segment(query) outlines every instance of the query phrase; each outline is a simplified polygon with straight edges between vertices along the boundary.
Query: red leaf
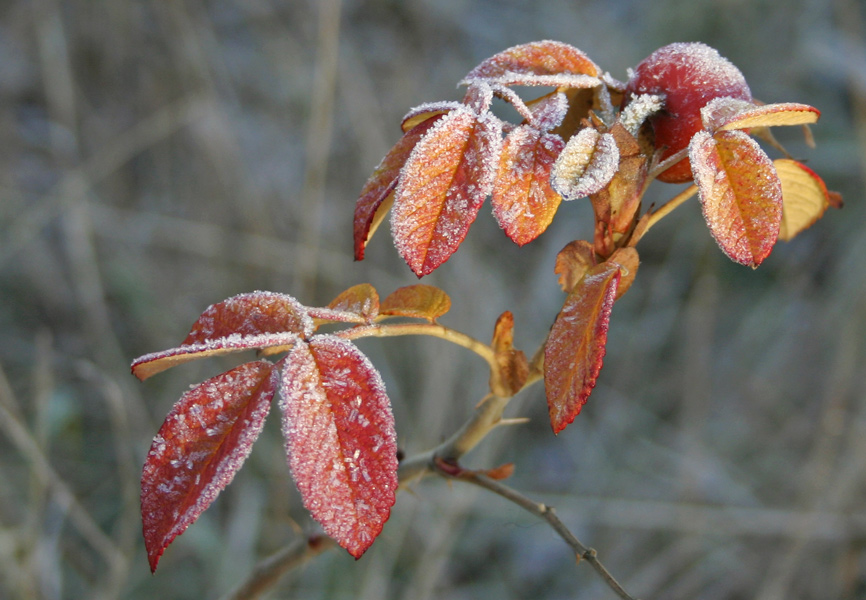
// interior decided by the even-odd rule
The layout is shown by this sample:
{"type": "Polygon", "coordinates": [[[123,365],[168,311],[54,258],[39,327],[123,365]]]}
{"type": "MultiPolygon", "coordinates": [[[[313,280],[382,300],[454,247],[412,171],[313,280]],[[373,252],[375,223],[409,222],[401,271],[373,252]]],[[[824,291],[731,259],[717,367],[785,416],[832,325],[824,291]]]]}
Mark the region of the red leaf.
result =
{"type": "Polygon", "coordinates": [[[291,332],[277,333],[243,336],[236,334],[202,343],[182,346],[144,355],[135,359],[132,364],[132,373],[142,381],[156,374],[175,366],[203,358],[248,350],[259,350],[265,354],[271,354],[287,350],[302,338],[291,332]]]}
{"type": "Polygon", "coordinates": [[[386,200],[392,193],[397,185],[400,172],[415,146],[447,110],[452,110],[454,106],[439,106],[437,110],[423,110],[429,107],[426,105],[414,110],[422,110],[417,114],[409,113],[404,121],[404,128],[411,126],[402,137],[381,161],[365,184],[356,203],[353,225],[355,260],[363,260],[366,245],[391,205],[386,200]]]}
{"type": "Polygon", "coordinates": [[[391,219],[392,232],[397,250],[418,277],[430,273],[447,260],[462,242],[482,203],[491,191],[501,144],[501,123],[489,113],[479,116],[467,109],[460,109],[441,117],[417,145],[404,166],[396,189],[391,219]]]}
{"type": "Polygon", "coordinates": [[[153,441],[143,469],[141,484],[141,507],[145,542],[151,570],[155,571],[159,560],[166,547],[192,523],[230,482],[245,460],[262,429],[277,383],[276,371],[270,362],[260,361],[247,363],[202,383],[184,394],[168,415],[153,441]]]}
{"type": "Polygon", "coordinates": [[[610,315],[621,273],[619,265],[607,261],[591,268],[568,296],[561,311],[554,322],[544,349],[544,380],[550,418],[554,433],[558,433],[573,421],[587,400],[595,384],[603,362],[610,315]]]}
{"type": "Polygon", "coordinates": [[[332,336],[314,336],[308,344],[298,344],[284,360],[281,407],[290,466],[305,506],[328,534],[356,558],[360,557],[379,535],[394,503],[397,486],[397,451],[393,417],[381,378],[370,362],[351,342],[332,336]]]}
{"type": "Polygon", "coordinates": [[[386,297],[380,307],[380,316],[397,316],[426,319],[433,322],[450,310],[451,302],[450,298],[444,291],[437,287],[423,284],[418,284],[399,288],[386,297]]]}
{"type": "Polygon", "coordinates": [[[289,295],[270,292],[252,292],[238,295],[211,306],[203,312],[181,345],[201,344],[234,335],[245,336],[253,336],[261,334],[291,332],[303,337],[312,335],[312,323],[306,310],[298,301],[289,295]]]}
{"type": "Polygon", "coordinates": [[[692,139],[689,148],[689,155],[705,219],[712,234],[723,251],[735,262],[756,267],[769,255],[778,237],[782,215],[782,187],[773,164],[756,142],[742,131],[721,131],[713,135],[700,130],[692,139]]]}
{"type": "Polygon", "coordinates": [[[552,167],[566,143],[557,135],[545,133],[529,125],[523,125],[514,129],[506,136],[500,157],[499,167],[492,193],[492,205],[494,214],[500,226],[512,241],[522,246],[533,240],[549,226],[561,202],[561,196],[550,187],[550,175],[552,167]]]}
{"type": "Polygon", "coordinates": [[[600,73],[598,67],[580,50],[562,42],[544,40],[511,47],[487,59],[465,76],[463,83],[470,83],[474,80],[482,79],[503,85],[541,85],[579,87],[594,87],[601,83],[597,78],[600,73]]]}

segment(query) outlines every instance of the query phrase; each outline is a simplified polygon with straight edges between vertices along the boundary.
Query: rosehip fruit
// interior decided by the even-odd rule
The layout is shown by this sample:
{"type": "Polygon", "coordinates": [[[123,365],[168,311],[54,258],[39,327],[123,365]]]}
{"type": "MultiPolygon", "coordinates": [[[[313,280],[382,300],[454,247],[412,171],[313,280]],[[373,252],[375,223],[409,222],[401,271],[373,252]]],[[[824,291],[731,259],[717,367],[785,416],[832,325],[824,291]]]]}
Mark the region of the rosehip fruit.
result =
{"type": "MultiPolygon", "coordinates": [[[[714,49],[702,43],[674,43],[656,50],[636,67],[627,84],[624,106],[628,105],[638,94],[655,94],[663,97],[664,103],[662,110],[648,119],[654,133],[655,147],[662,151],[662,160],[686,148],[694,134],[703,128],[700,111],[709,101],[721,97],[729,97],[752,102],[751,93],[743,75],[737,68],[714,49]]],[[[693,179],[688,158],[684,158],[657,176],[660,181],[672,183],[682,183],[693,179]]]]}

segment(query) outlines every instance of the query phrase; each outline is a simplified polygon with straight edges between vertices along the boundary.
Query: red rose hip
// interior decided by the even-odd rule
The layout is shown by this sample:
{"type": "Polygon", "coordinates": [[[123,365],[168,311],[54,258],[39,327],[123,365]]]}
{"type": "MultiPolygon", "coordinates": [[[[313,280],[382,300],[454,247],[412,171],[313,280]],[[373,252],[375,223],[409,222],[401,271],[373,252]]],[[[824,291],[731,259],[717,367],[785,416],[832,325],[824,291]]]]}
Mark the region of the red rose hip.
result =
{"type": "MultiPolygon", "coordinates": [[[[640,94],[655,94],[663,97],[664,103],[663,110],[649,118],[655,137],[655,147],[662,150],[661,159],[665,159],[687,147],[693,135],[702,128],[700,110],[711,100],[721,97],[730,97],[747,101],[752,101],[751,93],[743,75],[737,68],[714,49],[702,43],[674,43],[658,49],[640,63],[631,75],[626,87],[625,106],[640,94]]],[[[660,182],[681,183],[692,180],[691,166],[687,157],[658,175],[660,182]]]]}

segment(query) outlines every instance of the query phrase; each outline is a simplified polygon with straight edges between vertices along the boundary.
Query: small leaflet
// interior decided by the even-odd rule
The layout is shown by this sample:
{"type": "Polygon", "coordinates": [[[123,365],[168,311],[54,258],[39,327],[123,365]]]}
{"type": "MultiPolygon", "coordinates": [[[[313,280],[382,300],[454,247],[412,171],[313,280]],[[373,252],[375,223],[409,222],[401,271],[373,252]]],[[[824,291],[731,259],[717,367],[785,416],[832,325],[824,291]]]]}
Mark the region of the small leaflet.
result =
{"type": "Polygon", "coordinates": [[[418,125],[435,117],[443,115],[453,110],[461,108],[461,103],[453,101],[440,101],[436,102],[425,103],[412,108],[403,118],[400,126],[405,134],[418,125]]]}
{"type": "Polygon", "coordinates": [[[434,286],[422,284],[416,284],[399,288],[386,297],[380,305],[379,317],[400,317],[419,318],[434,322],[449,311],[451,306],[450,297],[441,289],[434,286]]]}
{"type": "Polygon", "coordinates": [[[532,116],[532,120],[531,124],[536,128],[544,132],[550,131],[559,126],[563,121],[569,109],[569,100],[565,93],[557,91],[541,98],[531,106],[532,116]]]}
{"type": "Polygon", "coordinates": [[[783,202],[782,218],[779,235],[779,240],[788,241],[809,227],[822,217],[825,211],[830,205],[830,197],[826,186],[821,178],[813,171],[804,165],[796,161],[788,159],[776,159],[774,165],[781,181],[783,202]]]}
{"type": "Polygon", "coordinates": [[[491,200],[494,214],[500,226],[511,240],[521,246],[533,240],[546,230],[556,213],[562,198],[550,185],[550,176],[553,165],[565,146],[563,140],[556,134],[545,133],[529,125],[521,125],[510,132],[505,138],[491,200]]]}
{"type": "Polygon", "coordinates": [[[590,127],[585,127],[570,139],[554,164],[551,179],[552,188],[561,194],[563,199],[569,201],[595,194],[606,186],[616,173],[619,163],[619,150],[613,136],[609,133],[602,134],[590,127]]]}
{"type": "Polygon", "coordinates": [[[418,277],[429,274],[447,260],[463,241],[483,202],[492,189],[502,142],[500,121],[490,113],[478,115],[466,108],[455,110],[440,118],[416,146],[403,167],[395,194],[391,217],[392,236],[399,253],[418,277]]]}
{"type": "Polygon", "coordinates": [[[371,321],[378,315],[379,309],[379,297],[377,292],[373,286],[367,283],[363,283],[351,287],[340,294],[327,305],[330,309],[358,314],[366,320],[371,321]]]}
{"type": "Polygon", "coordinates": [[[734,261],[755,268],[770,254],[779,234],[782,215],[782,187],[772,162],[754,140],[742,131],[722,131],[712,135],[705,131],[700,131],[692,138],[689,148],[689,157],[705,220],[713,236],[723,251],[734,261]]]}
{"type": "Polygon", "coordinates": [[[544,381],[551,425],[555,434],[563,430],[579,413],[592,391],[602,366],[610,316],[621,274],[620,265],[606,261],[590,269],[568,296],[552,327],[544,349],[544,381]]]}
{"type": "Polygon", "coordinates": [[[588,270],[597,264],[593,245],[585,240],[574,240],[568,244],[557,254],[554,271],[559,277],[558,281],[563,292],[570,293],[588,270]]]}
{"type": "Polygon", "coordinates": [[[283,412],[283,427],[289,464],[305,506],[328,534],[356,558],[360,558],[381,531],[390,514],[398,484],[396,436],[393,417],[382,380],[372,364],[351,342],[332,336],[318,335],[295,347],[284,360],[280,407],[283,412]]]}
{"type": "Polygon", "coordinates": [[[525,354],[521,351],[515,349],[513,345],[513,336],[514,320],[513,315],[510,311],[506,311],[498,317],[495,325],[491,345],[495,353],[499,373],[491,373],[490,385],[491,391],[501,397],[508,397],[514,395],[523,388],[528,377],[529,367],[525,354]]]}
{"type": "Polygon", "coordinates": [[[165,548],[193,522],[231,481],[247,457],[264,424],[277,383],[277,372],[270,362],[258,361],[244,364],[198,385],[184,394],[169,413],[153,441],[144,466],[141,481],[141,508],[144,538],[151,570],[155,571],[165,548]]]}
{"type": "Polygon", "coordinates": [[[258,350],[266,355],[287,350],[301,339],[297,334],[290,332],[268,334],[250,335],[233,334],[198,344],[191,344],[144,355],[135,359],[131,366],[132,373],[141,381],[170,368],[189,362],[203,358],[250,350],[258,350]]]}
{"type": "Polygon", "coordinates": [[[414,109],[404,118],[404,129],[408,124],[413,124],[402,137],[380,162],[363,187],[356,203],[353,223],[354,251],[355,260],[363,260],[366,245],[390,208],[393,202],[393,193],[397,185],[401,170],[416,145],[433,126],[449,111],[460,104],[454,103],[447,105],[440,103],[435,105],[423,105],[414,109]]]}
{"type": "Polygon", "coordinates": [[[704,127],[711,132],[775,126],[805,125],[817,122],[820,116],[820,111],[811,106],[797,103],[781,103],[760,105],[733,98],[715,98],[701,109],[701,117],[704,127]]]}
{"type": "Polygon", "coordinates": [[[467,74],[461,83],[465,84],[478,79],[490,80],[503,85],[568,85],[572,87],[594,87],[600,84],[600,70],[583,52],[568,44],[551,40],[543,40],[511,47],[484,61],[467,74]],[[569,83],[551,83],[555,79],[569,83]]]}
{"type": "Polygon", "coordinates": [[[621,278],[617,287],[616,300],[623,296],[631,286],[635,279],[640,263],[638,252],[634,247],[619,248],[608,258],[608,262],[617,263],[621,268],[621,278]]]}

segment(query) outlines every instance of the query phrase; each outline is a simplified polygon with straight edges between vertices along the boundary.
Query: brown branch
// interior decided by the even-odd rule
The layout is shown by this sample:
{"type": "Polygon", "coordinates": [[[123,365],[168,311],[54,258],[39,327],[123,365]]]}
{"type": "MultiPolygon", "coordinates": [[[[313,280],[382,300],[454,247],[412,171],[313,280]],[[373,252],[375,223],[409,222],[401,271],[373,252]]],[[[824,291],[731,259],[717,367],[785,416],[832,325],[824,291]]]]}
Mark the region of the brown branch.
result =
{"type": "Polygon", "coordinates": [[[481,473],[457,468],[453,471],[439,463],[437,467],[437,472],[445,477],[468,482],[489,490],[508,500],[534,515],[545,520],[573,551],[578,562],[585,560],[602,578],[611,590],[615,592],[620,599],[627,600],[636,600],[628,594],[597,558],[597,552],[581,543],[577,538],[562,522],[557,515],[554,508],[543,503],[536,502],[510,487],[481,473]]]}
{"type": "Polygon", "coordinates": [[[257,564],[242,584],[221,598],[221,600],[255,600],[276,585],[281,577],[290,570],[301,566],[322,553],[336,546],[336,542],[327,536],[321,535],[317,535],[299,540],[262,560],[257,564]]]}

